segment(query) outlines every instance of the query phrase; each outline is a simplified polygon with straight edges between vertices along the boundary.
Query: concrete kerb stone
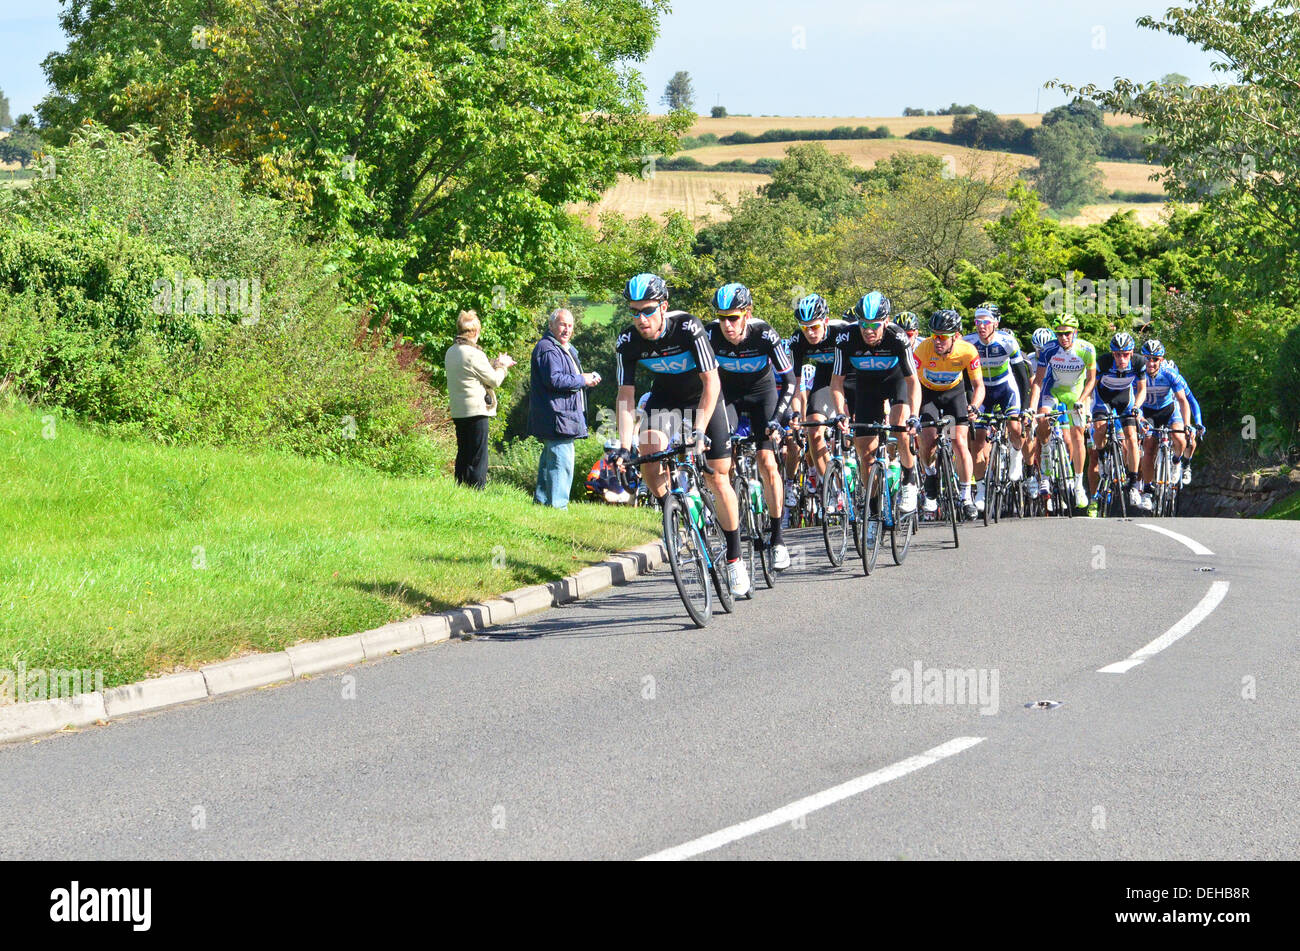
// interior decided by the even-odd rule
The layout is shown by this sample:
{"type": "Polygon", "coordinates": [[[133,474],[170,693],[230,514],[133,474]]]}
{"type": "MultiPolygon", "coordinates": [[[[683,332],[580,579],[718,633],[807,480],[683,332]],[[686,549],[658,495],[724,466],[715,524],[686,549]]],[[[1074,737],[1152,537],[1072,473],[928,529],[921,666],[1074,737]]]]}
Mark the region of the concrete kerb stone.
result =
{"type": "Polygon", "coordinates": [[[451,635],[451,626],[447,615],[424,615],[419,618],[426,644],[438,643],[449,639],[451,635]]]}
{"type": "Polygon", "coordinates": [[[607,588],[613,584],[613,568],[610,564],[602,563],[585,568],[570,576],[574,579],[578,598],[584,598],[607,588]]]}
{"type": "Polygon", "coordinates": [[[504,593],[501,597],[515,606],[516,616],[519,616],[549,609],[553,604],[553,593],[547,585],[535,585],[504,593]]]}
{"type": "Polygon", "coordinates": [[[76,695],[72,698],[24,702],[0,707],[0,742],[5,742],[56,733],[68,727],[78,727],[90,725],[106,718],[103,694],[99,692],[76,695]]]}
{"type": "Polygon", "coordinates": [[[104,692],[104,709],[108,718],[163,708],[207,698],[208,688],[206,680],[201,672],[189,671],[110,689],[104,692]]]}
{"type": "Polygon", "coordinates": [[[342,637],[332,638],[291,646],[284,652],[289,656],[294,679],[365,662],[366,657],[361,635],[355,634],[342,637]]]}
{"type": "Polygon", "coordinates": [[[399,622],[361,633],[359,636],[366,660],[371,660],[396,651],[407,650],[425,645],[426,640],[422,625],[418,620],[399,622]]]}
{"type": "Polygon", "coordinates": [[[282,652],[255,655],[201,667],[201,671],[206,680],[209,694],[214,696],[257,688],[273,683],[295,679],[288,653],[282,652]]]}
{"type": "Polygon", "coordinates": [[[569,603],[579,598],[577,584],[573,576],[566,576],[558,580],[547,583],[545,587],[551,592],[553,605],[557,606],[569,603]]]}

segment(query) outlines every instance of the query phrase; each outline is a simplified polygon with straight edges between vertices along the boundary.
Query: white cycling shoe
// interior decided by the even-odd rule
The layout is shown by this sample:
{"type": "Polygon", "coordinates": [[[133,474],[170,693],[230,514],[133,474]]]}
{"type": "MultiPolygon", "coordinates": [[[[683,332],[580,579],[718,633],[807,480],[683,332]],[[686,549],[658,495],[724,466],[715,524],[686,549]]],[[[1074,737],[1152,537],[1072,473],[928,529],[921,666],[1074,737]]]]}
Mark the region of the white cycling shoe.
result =
{"type": "Polygon", "coordinates": [[[1140,507],[1145,511],[1149,512],[1153,510],[1153,498],[1151,494],[1143,493],[1141,496],[1140,507]]]}
{"type": "Polygon", "coordinates": [[[788,569],[791,565],[791,561],[787,547],[783,544],[778,544],[772,547],[773,569],[780,571],[788,569]]]}
{"type": "Polygon", "coordinates": [[[785,509],[792,509],[797,505],[798,499],[798,493],[796,488],[792,485],[787,485],[785,496],[785,509]]]}
{"type": "Polygon", "coordinates": [[[1008,476],[1009,480],[1013,482],[1020,481],[1023,476],[1023,460],[1020,452],[1013,450],[1011,454],[1008,476]]]}
{"type": "Polygon", "coordinates": [[[924,502],[922,508],[925,513],[930,514],[937,512],[938,507],[937,500],[927,497],[924,502]]]}
{"type": "Polygon", "coordinates": [[[1031,479],[1025,481],[1025,490],[1026,494],[1029,499],[1037,499],[1040,494],[1040,487],[1037,479],[1031,479]]]}
{"type": "Polygon", "coordinates": [[[1192,474],[1190,465],[1184,463],[1182,474],[1181,484],[1184,486],[1190,485],[1192,480],[1192,474]]]}
{"type": "Polygon", "coordinates": [[[1075,490],[1075,502],[1076,508],[1086,508],[1089,503],[1087,492],[1082,486],[1076,485],[1075,490]]]}
{"type": "Polygon", "coordinates": [[[1141,491],[1138,488],[1134,487],[1128,490],[1128,503],[1130,507],[1139,508],[1143,506],[1141,491]]]}
{"type": "Polygon", "coordinates": [[[1052,489],[1050,480],[1046,478],[1042,478],[1040,484],[1040,494],[1046,496],[1051,494],[1052,489]]]}
{"type": "Polygon", "coordinates": [[[911,484],[906,484],[901,487],[900,492],[899,506],[900,512],[906,514],[914,512],[916,508],[918,492],[916,486],[911,484]]]}
{"type": "Polygon", "coordinates": [[[976,484],[975,498],[974,503],[978,512],[981,513],[985,510],[985,491],[986,487],[984,479],[976,484]]]}
{"type": "Polygon", "coordinates": [[[744,561],[738,560],[727,564],[729,583],[733,597],[745,597],[751,591],[751,582],[744,561]]]}

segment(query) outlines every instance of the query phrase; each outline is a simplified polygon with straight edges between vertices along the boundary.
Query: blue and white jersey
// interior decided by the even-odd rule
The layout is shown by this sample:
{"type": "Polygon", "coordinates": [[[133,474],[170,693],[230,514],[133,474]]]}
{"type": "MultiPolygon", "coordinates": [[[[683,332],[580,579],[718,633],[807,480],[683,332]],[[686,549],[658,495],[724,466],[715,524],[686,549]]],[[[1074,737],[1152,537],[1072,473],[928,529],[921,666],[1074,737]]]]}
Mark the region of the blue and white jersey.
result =
{"type": "Polygon", "coordinates": [[[1011,379],[1011,365],[1024,362],[1024,355],[1015,336],[1009,331],[1000,328],[993,333],[988,344],[983,343],[977,333],[966,334],[963,339],[975,347],[979,355],[983,378],[986,384],[996,385],[1011,379]]]}
{"type": "Polygon", "coordinates": [[[1186,393],[1187,389],[1186,383],[1177,370],[1166,362],[1153,374],[1147,371],[1146,378],[1147,389],[1143,407],[1144,412],[1163,409],[1175,403],[1175,393],[1186,393]]]}
{"type": "Polygon", "coordinates": [[[1133,392],[1145,373],[1146,359],[1140,354],[1134,354],[1130,357],[1128,366],[1121,369],[1117,364],[1113,350],[1099,354],[1097,365],[1097,390],[1099,395],[1104,391],[1108,394],[1116,394],[1125,391],[1133,392]]]}

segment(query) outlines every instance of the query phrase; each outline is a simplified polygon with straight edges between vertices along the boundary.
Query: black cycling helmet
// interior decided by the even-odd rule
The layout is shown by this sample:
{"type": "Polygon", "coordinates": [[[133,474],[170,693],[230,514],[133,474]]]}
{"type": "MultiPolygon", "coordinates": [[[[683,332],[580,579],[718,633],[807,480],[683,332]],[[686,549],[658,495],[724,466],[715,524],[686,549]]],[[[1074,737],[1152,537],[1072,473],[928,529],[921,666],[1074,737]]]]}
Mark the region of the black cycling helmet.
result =
{"type": "Polygon", "coordinates": [[[668,289],[662,278],[652,273],[641,273],[629,279],[624,289],[623,295],[628,302],[635,303],[645,301],[662,301],[668,299],[668,289]]]}
{"type": "Polygon", "coordinates": [[[906,311],[900,313],[893,318],[895,324],[905,331],[910,332],[919,332],[919,320],[916,314],[906,311]]]}
{"type": "Polygon", "coordinates": [[[753,302],[751,291],[744,285],[739,283],[728,283],[718,288],[713,298],[712,304],[715,310],[722,312],[743,310],[752,306],[753,302]]]}
{"type": "Polygon", "coordinates": [[[929,330],[935,334],[955,334],[961,331],[961,318],[957,311],[950,309],[936,310],[929,319],[929,330]]]}
{"type": "Polygon", "coordinates": [[[1130,334],[1122,331],[1117,333],[1111,338],[1110,345],[1111,352],[1122,351],[1131,351],[1135,349],[1136,343],[1134,337],[1130,334]]]}

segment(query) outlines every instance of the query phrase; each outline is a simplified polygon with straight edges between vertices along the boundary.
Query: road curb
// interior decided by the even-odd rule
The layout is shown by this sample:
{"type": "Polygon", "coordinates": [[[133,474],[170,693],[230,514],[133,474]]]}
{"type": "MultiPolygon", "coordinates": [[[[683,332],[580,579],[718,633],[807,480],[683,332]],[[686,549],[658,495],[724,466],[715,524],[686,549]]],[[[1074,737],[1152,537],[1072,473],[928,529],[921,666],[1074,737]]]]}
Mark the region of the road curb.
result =
{"type": "Polygon", "coordinates": [[[666,557],[662,542],[656,541],[611,555],[603,561],[551,582],[516,589],[487,600],[438,614],[417,616],[365,632],[294,645],[283,651],[249,656],[202,666],[197,669],[67,698],[0,705],[0,744],[32,738],[215,697],[233,694],[347,668],[392,654],[442,642],[595,595],[662,566],[666,557]]]}

